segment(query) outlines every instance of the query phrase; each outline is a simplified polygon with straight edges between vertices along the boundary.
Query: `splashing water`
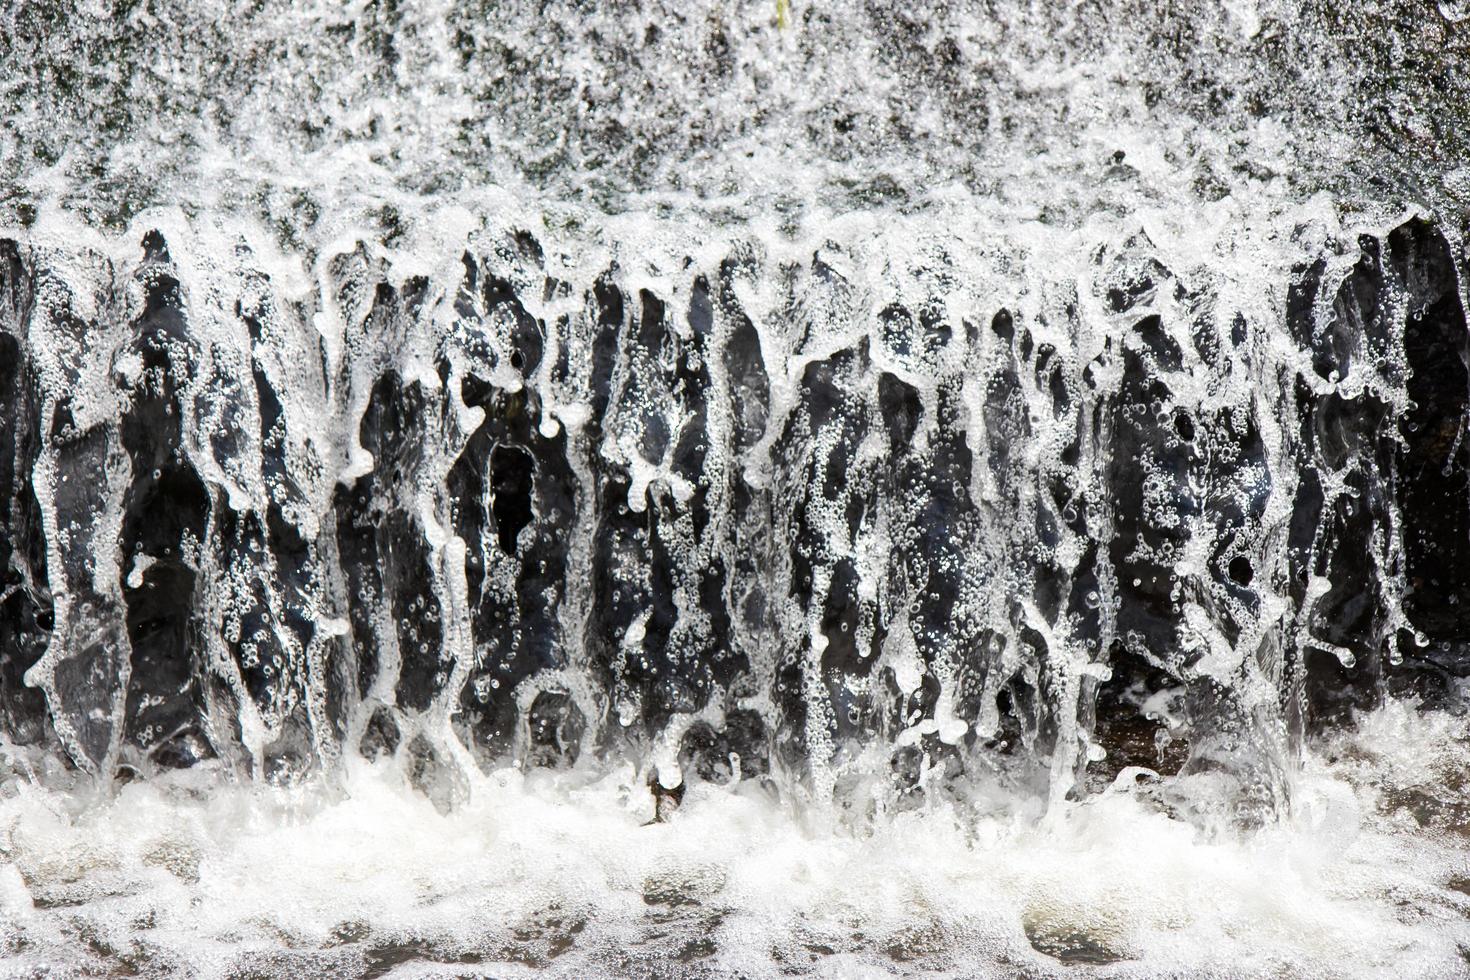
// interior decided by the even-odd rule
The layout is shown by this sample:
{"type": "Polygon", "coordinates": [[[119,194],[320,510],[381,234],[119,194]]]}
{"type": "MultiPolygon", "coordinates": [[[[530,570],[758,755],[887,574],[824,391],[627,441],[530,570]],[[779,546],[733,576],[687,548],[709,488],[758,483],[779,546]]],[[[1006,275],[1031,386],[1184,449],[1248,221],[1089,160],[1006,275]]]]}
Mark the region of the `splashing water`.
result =
{"type": "Polygon", "coordinates": [[[629,975],[1455,975],[1470,963],[1470,730],[1470,444],[1468,38],[1452,3],[1342,12],[1266,1],[1181,13],[1165,6],[749,4],[698,12],[639,2],[598,11],[510,5],[202,3],[186,14],[128,2],[79,11],[23,0],[0,22],[0,657],[0,965],[16,975],[382,976],[629,975]]]}

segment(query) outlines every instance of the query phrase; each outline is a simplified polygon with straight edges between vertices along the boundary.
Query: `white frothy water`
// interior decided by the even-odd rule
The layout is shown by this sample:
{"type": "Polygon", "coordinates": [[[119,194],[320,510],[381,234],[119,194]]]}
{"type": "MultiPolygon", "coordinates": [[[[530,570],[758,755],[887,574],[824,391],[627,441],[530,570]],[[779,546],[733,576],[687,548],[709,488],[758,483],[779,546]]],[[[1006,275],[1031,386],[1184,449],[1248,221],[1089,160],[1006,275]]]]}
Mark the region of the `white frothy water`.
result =
{"type": "Polygon", "coordinates": [[[223,783],[205,768],[127,786],[103,802],[13,779],[0,803],[0,922],[5,976],[282,976],[772,976],[1051,976],[1083,963],[1097,976],[1452,976],[1465,972],[1470,939],[1470,800],[1463,769],[1470,738],[1465,719],[1397,703],[1361,719],[1359,731],[1312,746],[1289,818],[1245,838],[1175,820],[1130,772],[1110,791],[1035,822],[1035,815],[989,802],[977,817],[944,805],[867,820],[780,807],[753,785],[693,788],[666,822],[653,823],[652,799],[629,768],[552,774],[501,770],[476,779],[468,806],[442,816],[390,766],[355,763],[338,780],[283,788],[223,783]]]}

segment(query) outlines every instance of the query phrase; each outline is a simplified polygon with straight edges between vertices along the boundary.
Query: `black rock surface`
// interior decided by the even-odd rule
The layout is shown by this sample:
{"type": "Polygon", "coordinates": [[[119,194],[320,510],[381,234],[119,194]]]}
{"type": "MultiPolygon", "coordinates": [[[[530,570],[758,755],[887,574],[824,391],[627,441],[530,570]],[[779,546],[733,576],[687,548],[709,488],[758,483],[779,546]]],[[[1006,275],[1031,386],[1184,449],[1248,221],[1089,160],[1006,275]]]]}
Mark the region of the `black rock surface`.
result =
{"type": "Polygon", "coordinates": [[[1470,354],[1458,237],[1419,217],[1297,268],[1278,325],[1212,319],[1216,296],[1176,274],[1143,233],[1097,255],[1096,300],[1115,328],[1089,350],[1074,302],[1053,322],[999,308],[958,316],[927,288],[875,300],[820,252],[801,268],[772,268],[743,246],[662,295],[613,264],[582,285],[553,272],[542,244],[523,231],[463,260],[458,282],[395,278],[369,248],[336,255],[315,301],[286,300],[243,247],[232,265],[189,280],[161,232],[148,233],[130,263],[9,240],[0,243],[0,726],[13,744],[52,747],[102,776],[212,759],[273,776],[332,766],[341,752],[401,755],[413,781],[445,808],[463,791],[463,760],[563,767],[605,754],[681,760],[684,778],[720,781],[775,773],[821,782],[879,744],[901,795],[935,764],[952,779],[1000,765],[1024,781],[1139,765],[1232,772],[1269,805],[1284,792],[1297,736],[1393,695],[1449,700],[1470,671],[1470,354]],[[763,276],[780,278],[779,332],[759,331],[744,299],[763,276]],[[310,325],[326,309],[342,318],[340,344],[310,325]]]}

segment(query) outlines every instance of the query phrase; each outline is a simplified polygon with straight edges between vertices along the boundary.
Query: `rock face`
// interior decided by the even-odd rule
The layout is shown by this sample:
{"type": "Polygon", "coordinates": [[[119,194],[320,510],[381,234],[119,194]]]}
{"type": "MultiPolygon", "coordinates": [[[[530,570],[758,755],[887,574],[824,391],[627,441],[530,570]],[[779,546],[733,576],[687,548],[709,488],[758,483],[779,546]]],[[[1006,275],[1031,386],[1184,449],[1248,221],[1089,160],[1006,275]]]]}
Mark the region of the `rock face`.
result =
{"type": "Polygon", "coordinates": [[[226,248],[186,229],[147,234],[130,261],[10,239],[0,244],[0,728],[10,743],[56,749],[101,776],[209,760],[276,778],[334,765],[341,753],[394,754],[437,804],[452,806],[468,764],[571,765],[593,754],[630,754],[686,779],[784,778],[839,797],[863,793],[857,774],[881,770],[900,799],[993,772],[1064,795],[1128,765],[1228,773],[1267,810],[1286,793],[1298,734],[1394,692],[1444,699],[1470,671],[1470,358],[1460,237],[1418,218],[1382,234],[1334,244],[1242,308],[1210,277],[1180,269],[1142,232],[1093,249],[1079,268],[988,305],[948,254],[904,268],[832,242],[796,263],[738,242],[712,262],[677,261],[653,276],[614,260],[585,273],[524,230],[489,234],[437,276],[400,276],[372,245],[321,257],[315,293],[289,295],[243,242],[226,248]]]}

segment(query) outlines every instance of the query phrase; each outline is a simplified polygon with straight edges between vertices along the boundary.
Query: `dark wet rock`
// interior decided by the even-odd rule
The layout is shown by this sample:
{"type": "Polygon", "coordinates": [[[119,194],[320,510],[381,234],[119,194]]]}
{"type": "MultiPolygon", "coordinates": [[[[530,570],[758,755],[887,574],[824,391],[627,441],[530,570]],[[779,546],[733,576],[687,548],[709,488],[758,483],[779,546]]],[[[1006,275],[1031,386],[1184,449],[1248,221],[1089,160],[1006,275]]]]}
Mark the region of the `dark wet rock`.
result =
{"type": "MultiPolygon", "coordinates": [[[[1389,690],[1441,696],[1449,678],[1470,673],[1462,648],[1467,595],[1461,559],[1470,535],[1463,516],[1470,499],[1465,451],[1457,435],[1467,413],[1466,317],[1456,284],[1455,260],[1445,239],[1431,224],[1415,218],[1380,240],[1364,238],[1363,257],[1336,295],[1324,340],[1318,340],[1313,369],[1322,377],[1340,377],[1353,368],[1341,350],[1390,347],[1401,337],[1406,360],[1357,365],[1387,384],[1402,383],[1412,407],[1402,416],[1371,389],[1349,400],[1334,392],[1317,397],[1298,384],[1306,448],[1313,454],[1303,469],[1304,491],[1293,533],[1293,556],[1312,556],[1314,564],[1300,567],[1297,582],[1312,574],[1329,578],[1331,585],[1313,609],[1310,632],[1330,645],[1305,651],[1308,697],[1316,717],[1337,720],[1352,708],[1372,706],[1389,690]],[[1346,493],[1326,502],[1319,477],[1329,470],[1345,470],[1346,493]],[[1311,514],[1320,514],[1315,539],[1305,536],[1311,514]],[[1401,554],[1390,529],[1402,536],[1401,554]],[[1349,663],[1331,647],[1348,651],[1349,663]]],[[[1318,268],[1305,273],[1293,319],[1306,335],[1318,268]]]]}
{"type": "Polygon", "coordinates": [[[1469,670],[1470,356],[1459,256],[1435,225],[1420,219],[1355,244],[1356,264],[1304,263],[1287,286],[1284,343],[1302,354],[1280,361],[1243,315],[1221,328],[1211,294],[1176,277],[1142,233],[1098,253],[1094,303],[1113,324],[1084,362],[1064,338],[1082,328],[1075,294],[1040,316],[1004,308],[956,319],[939,289],[953,271],[939,254],[923,285],[875,302],[844,277],[852,257],[828,242],[808,262],[774,267],[749,244],[662,295],[613,263],[590,284],[565,282],[541,241],[512,230],[463,256],[457,282],[397,281],[365,245],[321,263],[344,334],[336,350],[245,261],[207,316],[160,233],[150,233],[126,277],[96,259],[99,299],[73,292],[39,254],[9,242],[0,253],[0,716],[15,742],[61,741],[84,768],[182,766],[213,755],[280,779],[326,764],[342,749],[399,759],[439,808],[453,807],[466,786],[450,736],[483,765],[575,766],[587,752],[645,757],[674,722],[686,781],[802,775],[816,750],[841,767],[874,739],[905,739],[886,754],[896,806],[995,764],[1026,785],[1071,765],[1095,789],[1126,767],[1228,774],[1266,811],[1278,800],[1293,739],[1397,692],[1443,699],[1469,670]],[[772,295],[789,332],[760,333],[746,302],[772,295]],[[24,683],[46,649],[56,650],[48,691],[24,683]],[[1241,699],[1257,679],[1282,692],[1276,706],[1241,699]],[[1167,700],[1167,718],[1141,716],[1149,698],[1167,700]],[[78,386],[102,384],[111,401],[89,401],[78,386]],[[1088,734],[1107,756],[1085,761],[1088,734]],[[835,338],[831,324],[872,324],[835,338]]]}
{"type": "Polygon", "coordinates": [[[1122,949],[1116,939],[1103,931],[1091,931],[1084,925],[1071,923],[1063,919],[1053,919],[1045,915],[1033,914],[1025,919],[1024,926],[1026,938],[1037,951],[1068,965],[1099,966],[1122,962],[1131,957],[1122,949]]]}
{"type": "Polygon", "coordinates": [[[363,756],[373,760],[385,755],[392,756],[397,750],[402,737],[392,711],[383,706],[379,706],[372,712],[359,744],[358,749],[363,756]]]}
{"type": "Polygon", "coordinates": [[[438,749],[422,734],[412,739],[405,747],[406,761],[405,770],[411,786],[428,798],[440,815],[447,814],[467,797],[468,791],[464,776],[453,762],[444,758],[438,749]]]}
{"type": "MultiPolygon", "coordinates": [[[[50,741],[50,723],[43,692],[24,683],[25,672],[43,655],[54,618],[47,586],[45,540],[41,525],[41,514],[30,483],[39,450],[38,413],[34,379],[22,340],[8,332],[0,332],[0,727],[15,744],[27,745],[50,741]]],[[[30,276],[14,241],[0,241],[0,325],[19,323],[32,303],[30,276]]]]}
{"type": "Polygon", "coordinates": [[[689,777],[721,784],[729,783],[738,773],[741,779],[766,776],[770,770],[768,741],[769,735],[759,714],[751,710],[733,711],[726,717],[724,729],[717,729],[706,723],[695,723],[685,734],[681,742],[679,757],[680,765],[689,777]]]}
{"type": "Polygon", "coordinates": [[[1404,546],[1405,593],[1402,608],[1410,626],[1428,638],[1428,647],[1403,643],[1405,682],[1424,695],[1440,696],[1449,677],[1470,675],[1470,493],[1470,442],[1463,437],[1470,422],[1470,331],[1450,243],[1431,224],[1417,219],[1397,229],[1389,236],[1389,275],[1402,292],[1400,301],[1407,316],[1403,336],[1409,374],[1407,389],[1413,407],[1400,421],[1395,467],[1404,546]]]}
{"type": "Polygon", "coordinates": [[[587,723],[585,716],[572,698],[564,692],[547,691],[538,694],[530,706],[527,719],[529,747],[527,762],[532,765],[553,768],[564,768],[575,764],[580,754],[587,723]]]}
{"type": "Polygon", "coordinates": [[[190,338],[178,281],[174,278],[162,237],[153,233],[144,242],[150,260],[140,275],[146,305],[118,359],[132,359],[136,364],[118,386],[130,395],[119,433],[131,467],[131,481],[124,497],[120,542],[121,574],[132,663],[127,706],[128,739],[157,762],[190,765],[209,748],[201,730],[202,696],[198,679],[203,674],[194,622],[196,574],[190,551],[203,541],[211,504],[205,486],[191,467],[183,445],[181,390],[191,382],[197,355],[190,338]]]}

